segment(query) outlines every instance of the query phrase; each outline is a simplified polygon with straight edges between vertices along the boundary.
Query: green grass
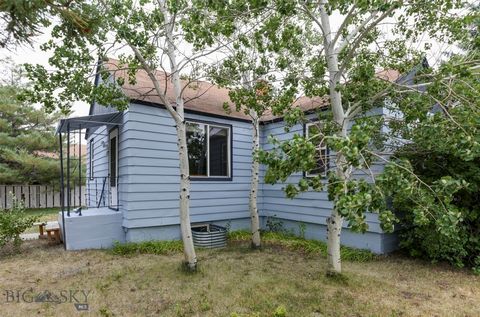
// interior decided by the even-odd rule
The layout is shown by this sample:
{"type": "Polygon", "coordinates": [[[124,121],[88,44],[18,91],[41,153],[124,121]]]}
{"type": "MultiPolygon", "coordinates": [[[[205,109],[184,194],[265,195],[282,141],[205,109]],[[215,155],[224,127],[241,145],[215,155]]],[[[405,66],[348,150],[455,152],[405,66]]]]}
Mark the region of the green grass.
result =
{"type": "MultiPolygon", "coordinates": [[[[289,233],[279,232],[273,232],[267,231],[262,233],[262,243],[272,245],[280,246],[289,250],[301,252],[308,255],[319,255],[326,256],[327,252],[327,246],[325,242],[314,240],[305,239],[289,233]]],[[[342,246],[341,249],[341,259],[348,261],[363,262],[375,260],[378,256],[368,250],[358,249],[342,246]]],[[[229,233],[229,240],[234,241],[250,241],[251,233],[247,230],[237,230],[229,233]]]]}
{"type": "Polygon", "coordinates": [[[58,208],[42,208],[40,209],[26,209],[25,212],[26,215],[37,215],[41,217],[48,217],[52,220],[54,216],[55,217],[55,221],[60,209],[58,208]]]}
{"type": "MultiPolygon", "coordinates": [[[[30,216],[37,216],[38,218],[37,222],[41,222],[56,221],[58,216],[59,208],[45,208],[41,209],[26,209],[25,211],[25,215],[30,216]]],[[[37,233],[38,231],[38,226],[33,226],[25,231],[25,233],[37,233]]]]}
{"type": "Polygon", "coordinates": [[[146,242],[132,243],[134,242],[127,243],[123,243],[116,242],[112,248],[111,252],[116,255],[129,256],[137,254],[148,254],[165,255],[169,254],[182,252],[183,246],[181,241],[144,241],[146,242]]]}
{"type": "MultiPolygon", "coordinates": [[[[262,232],[262,243],[271,246],[280,247],[288,250],[302,253],[306,255],[315,255],[326,256],[327,248],[326,244],[322,241],[303,239],[292,234],[276,232],[262,232]]],[[[137,254],[147,254],[166,255],[181,252],[183,249],[181,241],[147,241],[136,243],[116,243],[111,251],[114,255],[129,256],[137,254]]],[[[357,249],[341,246],[341,255],[343,260],[355,262],[365,262],[374,260],[379,257],[368,250],[357,249]]],[[[237,230],[229,233],[228,238],[231,243],[241,243],[250,241],[251,233],[247,230],[237,230]]]]}
{"type": "Polygon", "coordinates": [[[171,317],[190,316],[213,317],[354,317],[367,316],[371,317],[446,316],[479,316],[480,288],[480,276],[475,276],[468,271],[394,255],[380,257],[375,261],[358,262],[344,261],[342,278],[326,277],[327,260],[323,254],[294,251],[273,243],[267,243],[259,250],[251,250],[248,239],[230,244],[224,249],[196,249],[199,266],[198,274],[186,274],[180,267],[184,259],[180,248],[167,243],[156,244],[146,243],[129,246],[135,251],[127,256],[120,256],[104,250],[64,251],[63,246],[51,246],[45,240],[25,241],[18,253],[0,257],[0,284],[4,290],[26,290],[31,289],[35,292],[51,291],[57,293],[62,290],[83,290],[91,292],[88,299],[89,312],[79,313],[72,303],[49,304],[0,301],[1,316],[154,316],[171,317]],[[150,252],[156,254],[143,254],[139,252],[150,252]]]}

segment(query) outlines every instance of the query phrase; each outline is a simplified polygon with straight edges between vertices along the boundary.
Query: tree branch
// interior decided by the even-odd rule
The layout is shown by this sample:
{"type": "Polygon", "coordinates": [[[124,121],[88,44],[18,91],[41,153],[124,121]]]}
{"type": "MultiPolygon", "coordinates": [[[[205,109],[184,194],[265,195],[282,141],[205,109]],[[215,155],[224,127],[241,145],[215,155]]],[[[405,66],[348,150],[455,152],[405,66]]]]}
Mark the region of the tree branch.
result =
{"type": "Polygon", "coordinates": [[[301,10],[309,16],[315,23],[320,29],[323,35],[325,36],[326,34],[321,22],[315,17],[311,11],[307,8],[305,4],[301,5],[301,10]]]}
{"type": "Polygon", "coordinates": [[[140,62],[143,68],[147,73],[153,84],[156,92],[157,92],[158,96],[169,112],[175,120],[178,120],[178,114],[171,104],[168,100],[165,94],[163,94],[157,79],[153,70],[149,66],[139,49],[133,45],[129,44],[135,55],[140,62]]]}
{"type": "Polygon", "coordinates": [[[342,23],[338,29],[336,34],[333,40],[332,41],[332,45],[335,46],[335,44],[341,35],[342,31],[346,28],[350,19],[353,15],[353,13],[356,8],[356,4],[354,2],[351,7],[345,18],[342,23]]]}
{"type": "Polygon", "coordinates": [[[397,7],[393,5],[387,10],[379,17],[364,29],[363,31],[359,30],[360,34],[351,46],[348,54],[343,61],[336,75],[336,80],[340,80],[339,79],[345,70],[348,64],[355,54],[356,50],[361,43],[364,38],[369,34],[372,29],[376,27],[379,23],[389,16],[397,7]]]}
{"type": "MultiPolygon", "coordinates": [[[[374,18],[378,15],[378,11],[374,11],[371,15],[360,24],[356,29],[349,33],[342,43],[334,50],[337,54],[341,52],[343,48],[345,48],[353,38],[357,35],[360,30],[364,29],[367,24],[374,18]]],[[[332,42],[332,45],[335,45],[336,40],[340,34],[340,32],[338,32],[335,38],[332,42]]]]}

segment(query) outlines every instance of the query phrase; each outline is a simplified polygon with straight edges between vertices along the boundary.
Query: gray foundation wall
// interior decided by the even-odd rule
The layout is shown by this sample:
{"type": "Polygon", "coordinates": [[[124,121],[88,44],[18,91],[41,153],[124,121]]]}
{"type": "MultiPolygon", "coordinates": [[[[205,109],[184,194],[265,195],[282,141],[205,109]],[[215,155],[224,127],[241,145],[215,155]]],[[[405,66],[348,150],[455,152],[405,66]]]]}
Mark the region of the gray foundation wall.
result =
{"type": "MultiPolygon", "coordinates": [[[[364,234],[351,232],[347,227],[342,230],[341,244],[347,246],[362,249],[367,249],[378,254],[388,253],[396,249],[398,244],[396,234],[389,234],[373,232],[368,232],[364,234]]],[[[132,228],[126,230],[126,242],[137,242],[153,240],[177,240],[181,238],[180,229],[180,225],[169,225],[164,226],[141,228],[132,228]]],[[[299,236],[302,234],[302,227],[304,228],[303,232],[304,238],[325,241],[326,241],[326,226],[321,224],[308,223],[285,219],[275,218],[276,221],[281,222],[283,228],[299,236]]],[[[230,226],[230,230],[250,229],[250,218],[237,219],[207,222],[222,226],[230,226]]],[[[261,217],[261,225],[263,229],[267,229],[266,221],[266,217],[261,217]]]]}

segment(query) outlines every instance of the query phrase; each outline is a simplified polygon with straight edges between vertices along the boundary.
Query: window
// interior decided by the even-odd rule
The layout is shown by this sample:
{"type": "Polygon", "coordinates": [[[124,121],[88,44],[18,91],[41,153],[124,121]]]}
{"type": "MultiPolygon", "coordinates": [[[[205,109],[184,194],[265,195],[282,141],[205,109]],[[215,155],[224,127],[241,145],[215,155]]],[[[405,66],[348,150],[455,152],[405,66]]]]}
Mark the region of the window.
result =
{"type": "Polygon", "coordinates": [[[197,122],[187,122],[187,132],[186,130],[190,174],[192,178],[197,177],[230,177],[230,169],[231,165],[230,156],[230,134],[231,128],[226,126],[197,122]]]}
{"type": "Polygon", "coordinates": [[[328,169],[329,162],[328,161],[328,150],[323,140],[323,136],[321,132],[322,126],[322,122],[312,122],[306,124],[305,131],[306,137],[311,139],[311,140],[316,146],[316,152],[315,156],[316,162],[316,167],[310,171],[306,173],[306,177],[313,176],[319,176],[317,175],[325,176],[328,169]]]}
{"type": "Polygon", "coordinates": [[[94,158],[94,139],[92,138],[89,142],[89,176],[90,180],[93,180],[94,178],[94,171],[93,166],[94,166],[93,162],[94,158]]]}
{"type": "Polygon", "coordinates": [[[110,135],[110,186],[112,187],[116,187],[117,179],[117,137],[115,136],[110,135]]]}

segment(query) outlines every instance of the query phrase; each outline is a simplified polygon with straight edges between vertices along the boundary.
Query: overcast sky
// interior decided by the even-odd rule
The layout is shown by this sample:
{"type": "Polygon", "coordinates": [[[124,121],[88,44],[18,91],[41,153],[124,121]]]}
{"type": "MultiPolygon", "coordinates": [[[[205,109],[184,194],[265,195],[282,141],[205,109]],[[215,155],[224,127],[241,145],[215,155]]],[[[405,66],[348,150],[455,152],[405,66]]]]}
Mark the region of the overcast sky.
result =
{"type": "MultiPolygon", "coordinates": [[[[40,50],[39,46],[45,42],[49,39],[49,32],[47,31],[42,35],[36,38],[33,47],[27,46],[19,46],[15,48],[15,50],[0,49],[0,59],[7,57],[11,57],[16,64],[30,63],[31,64],[40,64],[46,66],[48,70],[48,61],[49,55],[44,52],[40,50]]],[[[72,116],[81,116],[88,115],[89,109],[89,104],[81,102],[77,102],[72,105],[73,112],[72,116]]]]}
{"type": "MultiPolygon", "coordinates": [[[[18,64],[28,63],[33,64],[42,64],[48,68],[48,62],[49,54],[41,51],[39,47],[40,45],[48,40],[50,35],[50,30],[45,30],[45,33],[36,38],[33,47],[27,46],[19,46],[13,52],[5,49],[0,49],[0,59],[9,56],[18,64]]],[[[424,36],[419,42],[410,44],[419,47],[423,47],[427,43],[431,44],[432,48],[427,56],[428,61],[432,67],[442,58],[441,53],[451,50],[451,46],[431,40],[428,36],[424,36]]],[[[73,116],[81,116],[88,115],[89,109],[89,105],[82,102],[77,102],[72,104],[73,116]]],[[[334,16],[332,18],[332,26],[335,30],[343,19],[340,15],[334,16]]],[[[382,31],[388,38],[391,31],[391,25],[387,23],[382,27],[382,31]]]]}

